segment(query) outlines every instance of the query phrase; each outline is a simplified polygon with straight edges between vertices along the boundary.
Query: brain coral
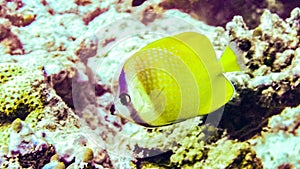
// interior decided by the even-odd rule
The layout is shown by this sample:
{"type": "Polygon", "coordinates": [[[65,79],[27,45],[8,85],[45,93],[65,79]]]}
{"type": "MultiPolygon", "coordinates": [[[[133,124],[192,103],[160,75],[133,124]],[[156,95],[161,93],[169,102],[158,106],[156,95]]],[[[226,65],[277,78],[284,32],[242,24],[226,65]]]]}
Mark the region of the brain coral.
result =
{"type": "Polygon", "coordinates": [[[0,64],[0,90],[2,91],[0,94],[0,122],[10,122],[17,118],[17,117],[24,118],[32,111],[37,109],[43,107],[43,98],[42,94],[43,90],[43,84],[44,78],[41,70],[31,70],[21,67],[16,64],[0,64]]]}
{"type": "Polygon", "coordinates": [[[46,84],[44,81],[43,71],[38,69],[31,69],[23,67],[21,65],[13,63],[1,63],[0,66],[0,124],[0,145],[8,145],[9,129],[12,123],[17,117],[23,120],[26,119],[30,126],[35,126],[41,115],[45,98],[45,92],[46,84]]]}

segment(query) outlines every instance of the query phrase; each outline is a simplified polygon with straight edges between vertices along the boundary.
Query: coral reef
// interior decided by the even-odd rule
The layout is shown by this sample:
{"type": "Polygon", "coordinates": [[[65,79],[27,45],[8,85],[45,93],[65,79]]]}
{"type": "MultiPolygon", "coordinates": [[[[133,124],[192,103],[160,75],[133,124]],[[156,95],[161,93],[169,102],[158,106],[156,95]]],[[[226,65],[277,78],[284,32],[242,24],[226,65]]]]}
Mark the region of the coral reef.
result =
{"type": "MultiPolygon", "coordinates": [[[[142,158],[134,163],[135,168],[214,168],[219,165],[222,168],[233,168],[237,167],[248,168],[263,168],[260,159],[256,157],[255,152],[250,148],[250,144],[229,140],[225,136],[227,134],[217,130],[214,126],[204,125],[202,126],[195,126],[191,128],[184,128],[187,130],[180,129],[179,131],[176,129],[164,139],[169,139],[168,144],[172,144],[176,145],[169,150],[162,153],[158,153],[146,158],[142,158]],[[186,133],[182,134],[182,130],[186,133]]],[[[151,134],[162,135],[170,131],[162,129],[154,132],[151,134]]],[[[144,150],[140,147],[138,151],[147,151],[142,153],[147,155],[148,157],[152,150],[144,150]]],[[[147,135],[143,136],[147,138],[147,135]]]]}
{"type": "MultiPolygon", "coordinates": [[[[297,61],[286,64],[282,67],[271,70],[272,66],[268,65],[268,62],[264,61],[265,57],[272,52],[269,48],[273,48],[275,39],[280,39],[284,38],[283,43],[287,45],[282,49],[282,52],[288,50],[284,55],[291,53],[297,53],[298,40],[297,35],[298,28],[294,26],[297,22],[298,8],[292,12],[292,16],[287,21],[288,25],[276,15],[266,11],[262,17],[261,26],[253,30],[249,30],[241,17],[235,17],[233,21],[227,25],[227,32],[221,28],[207,28],[207,32],[219,53],[226,47],[228,40],[221,41],[223,38],[236,41],[239,47],[243,52],[245,62],[248,68],[247,73],[236,73],[228,74],[228,76],[233,82],[237,90],[234,100],[226,106],[220,125],[218,127],[228,130],[228,137],[233,138],[237,138],[243,141],[259,133],[266,124],[266,119],[275,114],[279,114],[285,106],[300,104],[293,98],[297,98],[297,82],[291,84],[290,88],[283,87],[283,93],[278,93],[277,89],[273,91],[273,94],[278,96],[281,101],[261,90],[264,90],[263,85],[268,85],[267,81],[261,81],[268,77],[270,82],[282,85],[288,83],[281,83],[284,76],[291,77],[290,70],[295,70],[297,61]],[[260,70],[253,69],[251,57],[249,58],[250,53],[256,53],[254,58],[258,60],[260,70]],[[270,29],[272,29],[278,37],[270,35],[270,29]],[[288,98],[281,96],[288,93],[293,94],[288,98]],[[274,76],[279,74],[276,69],[281,71],[279,76],[274,76]],[[211,35],[208,30],[213,30],[211,35]],[[266,48],[261,48],[264,43],[266,48]]],[[[172,137],[170,138],[168,133],[177,133],[172,130],[167,132],[163,130],[162,134],[155,132],[149,135],[144,129],[131,131],[134,135],[125,137],[133,141],[129,145],[135,152],[137,158],[132,165],[138,168],[157,167],[166,168],[183,167],[183,165],[170,162],[171,157],[176,158],[176,149],[171,147],[178,144],[179,140],[186,138],[184,136],[174,137],[176,141],[172,142],[172,137]],[[146,138],[141,140],[137,138],[146,138]]],[[[209,164],[217,166],[217,163],[227,166],[228,168],[237,166],[252,167],[252,163],[256,164],[255,168],[262,168],[259,158],[255,155],[255,151],[251,150],[252,145],[226,140],[229,146],[231,144],[245,146],[242,151],[231,152],[237,156],[232,157],[231,162],[218,161],[215,163],[207,162],[205,165],[205,159],[200,158],[199,160],[192,158],[190,166],[192,166],[196,163],[209,166],[209,164]]],[[[120,61],[123,53],[129,53],[136,50],[140,44],[143,44],[145,40],[141,41],[137,38],[122,43],[114,48],[109,52],[103,54],[106,64],[111,65],[115,64],[116,57],[120,56],[120,61]],[[130,52],[126,51],[131,48],[130,52]],[[123,46],[121,44],[128,44],[123,46]]],[[[112,76],[109,69],[105,69],[106,73],[92,67],[92,70],[97,70],[96,74],[100,76],[103,82],[107,83],[112,76]]],[[[121,128],[121,132],[116,134],[116,137],[121,134],[125,136],[127,123],[121,128]]],[[[214,150],[219,151],[222,149],[211,146],[211,149],[205,149],[204,154],[214,150]]],[[[203,146],[198,146],[198,152],[203,151],[204,147],[210,147],[210,144],[203,146]]],[[[191,123],[182,123],[182,125],[176,127],[183,129],[185,125],[190,126],[191,123]]],[[[276,59],[275,64],[281,64],[286,61],[281,61],[276,59]]],[[[111,43],[121,38],[114,36],[111,43]]],[[[276,58],[290,58],[284,57],[280,54],[276,58]]],[[[160,19],[156,18],[154,22],[159,23],[160,19]]],[[[191,147],[190,154],[194,154],[191,147]]],[[[147,24],[151,28],[151,22],[147,24]]],[[[182,133],[188,133],[186,129],[182,133]]],[[[188,16],[183,19],[189,20],[188,16]]],[[[150,37],[150,39],[155,39],[155,37],[150,37]]],[[[179,157],[179,162],[183,159],[179,157]]],[[[173,15],[178,14],[174,11],[173,15]]],[[[136,129],[136,126],[131,127],[136,129]]]]}
{"type": "Polygon", "coordinates": [[[0,18],[0,40],[1,54],[6,54],[19,55],[24,53],[23,46],[20,40],[11,30],[11,24],[8,19],[0,18]]]}
{"type": "Polygon", "coordinates": [[[239,168],[257,169],[262,168],[299,168],[299,105],[299,87],[300,29],[299,25],[300,9],[295,7],[290,16],[286,15],[296,6],[300,6],[298,1],[289,2],[268,0],[259,2],[251,0],[237,0],[228,2],[195,0],[191,1],[149,0],[138,6],[132,5],[132,0],[110,1],[82,0],[63,0],[59,2],[52,0],[31,1],[19,0],[0,1],[0,90],[0,168],[42,168],[46,169],[59,168],[63,169],[84,168],[239,168]],[[196,31],[204,33],[212,42],[218,56],[222,53],[229,41],[235,41],[247,68],[244,72],[229,73],[225,75],[233,82],[236,89],[235,96],[225,107],[220,124],[207,124],[206,118],[198,117],[174,125],[155,128],[144,128],[111,114],[114,96],[111,90],[118,66],[140,48],[150,42],[165,36],[184,31],[196,31]],[[226,28],[209,26],[198,20],[214,25],[226,25],[226,28]],[[283,20],[277,14],[289,19],[283,20]]]}
{"type": "Polygon", "coordinates": [[[247,139],[260,132],[263,126],[267,125],[266,119],[274,114],[278,114],[287,106],[296,106],[300,103],[298,97],[300,89],[299,80],[299,68],[298,64],[299,60],[299,29],[296,25],[299,21],[299,8],[292,10],[291,17],[285,22],[275,14],[271,14],[268,10],[264,12],[261,18],[261,24],[253,30],[248,30],[241,17],[235,17],[233,21],[227,24],[227,28],[229,32],[230,38],[239,41],[246,39],[251,41],[251,47],[248,51],[244,52],[244,59],[248,69],[249,74],[233,74],[228,76],[235,85],[238,95],[235,100],[225,108],[225,113],[219,127],[228,129],[229,134],[234,138],[238,138],[242,140],[247,139]]]}
{"type": "Polygon", "coordinates": [[[268,124],[261,133],[261,135],[253,138],[248,141],[253,145],[254,150],[257,152],[257,156],[261,158],[264,165],[266,169],[277,167],[280,168],[298,168],[300,167],[299,163],[300,161],[298,157],[299,155],[299,136],[300,130],[299,125],[300,113],[300,109],[298,105],[297,107],[293,108],[285,108],[282,113],[272,117],[268,120],[268,124]]]}
{"type": "Polygon", "coordinates": [[[2,63],[0,66],[1,73],[0,78],[1,90],[0,113],[1,111],[0,120],[3,123],[10,122],[18,117],[25,119],[29,113],[37,110],[43,108],[43,104],[45,97],[43,93],[46,87],[47,86],[43,85],[44,79],[42,70],[27,70],[19,65],[11,64],[10,63],[6,64],[2,63]]]}
{"type": "Polygon", "coordinates": [[[44,78],[42,70],[26,69],[17,64],[9,63],[2,63],[1,66],[1,91],[1,112],[0,119],[1,127],[0,125],[1,135],[1,145],[6,146],[8,145],[9,129],[11,122],[17,118],[25,119],[26,118],[28,122],[31,122],[31,126],[35,126],[40,119],[41,119],[43,115],[41,112],[44,107],[46,86],[44,82],[44,78]]]}
{"type": "MultiPolygon", "coordinates": [[[[82,143],[82,139],[86,140],[84,137],[76,138],[76,133],[81,133],[80,126],[78,119],[70,108],[69,109],[47,82],[45,75],[45,71],[42,67],[34,68],[25,67],[20,64],[14,63],[1,63],[1,88],[3,96],[1,96],[2,100],[1,106],[1,135],[0,164],[1,168],[7,168],[15,166],[19,168],[25,168],[30,167],[37,168],[41,168],[50,161],[50,157],[56,153],[62,161],[55,165],[62,167],[66,164],[71,164],[74,159],[83,159],[84,162],[89,157],[93,166],[107,166],[111,166],[108,155],[103,151],[96,154],[93,159],[90,155],[92,153],[89,151],[82,157],[75,157],[79,150],[74,151],[73,145],[78,145],[75,149],[89,145],[94,145],[89,141],[82,143]],[[74,143],[70,144],[71,140],[66,141],[70,134],[74,139],[74,143]],[[60,135],[54,140],[56,134],[60,135]],[[67,130],[72,132],[68,135],[67,130]],[[64,145],[66,142],[70,146],[64,145]],[[35,159],[40,159],[38,163],[35,159]],[[61,146],[66,148],[61,148],[61,146]]],[[[49,164],[50,166],[54,164],[49,164]]]]}
{"type": "MultiPolygon", "coordinates": [[[[9,163],[17,163],[15,164],[20,166],[17,168],[26,168],[31,167],[38,168],[42,168],[49,159],[55,152],[55,150],[53,146],[44,141],[42,137],[36,135],[30,127],[19,119],[16,119],[12,124],[12,130],[10,134],[10,141],[8,147],[8,155],[4,158],[7,158],[9,163]],[[35,160],[37,159],[41,159],[39,161],[35,160]]],[[[7,168],[12,165],[10,164],[2,163],[2,167],[7,168]]]]}

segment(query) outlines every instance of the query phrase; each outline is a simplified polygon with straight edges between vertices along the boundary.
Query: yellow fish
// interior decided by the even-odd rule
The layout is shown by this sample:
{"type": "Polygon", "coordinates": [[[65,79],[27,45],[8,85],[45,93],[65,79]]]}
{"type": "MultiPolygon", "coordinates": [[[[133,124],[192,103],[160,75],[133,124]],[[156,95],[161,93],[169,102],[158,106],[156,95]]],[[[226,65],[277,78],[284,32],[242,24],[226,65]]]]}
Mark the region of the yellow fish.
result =
{"type": "Polygon", "coordinates": [[[131,56],[124,64],[118,78],[117,96],[114,104],[119,115],[128,120],[144,126],[162,126],[171,124],[195,117],[208,114],[216,110],[228,102],[232,97],[234,93],[234,88],[230,81],[222,74],[225,72],[241,70],[236,56],[234,51],[229,45],[225,50],[219,62],[218,61],[212,45],[208,38],[201,34],[194,32],[185,32],[178,35],[162,38],[147,45],[131,56]]]}

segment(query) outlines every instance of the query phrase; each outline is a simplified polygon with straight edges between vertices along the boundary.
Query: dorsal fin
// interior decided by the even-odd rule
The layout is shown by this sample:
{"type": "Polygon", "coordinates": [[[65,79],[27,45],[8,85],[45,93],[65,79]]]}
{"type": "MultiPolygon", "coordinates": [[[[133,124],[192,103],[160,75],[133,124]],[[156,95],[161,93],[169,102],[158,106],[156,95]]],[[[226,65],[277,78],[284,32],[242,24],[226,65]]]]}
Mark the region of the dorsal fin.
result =
{"type": "MultiPolygon", "coordinates": [[[[212,101],[210,109],[212,111],[216,110],[230,100],[234,92],[234,87],[228,79],[224,77],[222,69],[222,64],[217,60],[215,52],[213,47],[209,39],[204,35],[194,32],[185,32],[175,36],[173,36],[177,38],[182,41],[194,50],[205,65],[211,78],[212,88],[211,93],[212,91],[212,101]]],[[[233,52],[231,53],[225,53],[228,57],[232,58],[236,58],[233,52]]],[[[233,71],[240,70],[239,67],[234,67],[233,71]]],[[[226,70],[231,69],[229,64],[226,70]]],[[[230,50],[226,52],[231,52],[230,50]]],[[[223,58],[226,59],[228,58],[223,58]]],[[[232,63],[227,63],[230,64],[232,63]]]]}
{"type": "Polygon", "coordinates": [[[241,56],[243,55],[243,51],[242,51],[238,48],[236,43],[233,41],[229,43],[229,44],[224,51],[220,59],[220,61],[222,65],[224,72],[242,71],[247,70],[247,68],[243,59],[241,56]]]}
{"type": "Polygon", "coordinates": [[[241,71],[241,69],[238,63],[236,56],[233,51],[230,47],[231,46],[227,46],[220,59],[221,64],[223,68],[223,71],[226,72],[241,71]]]}
{"type": "Polygon", "coordinates": [[[214,51],[213,47],[210,41],[205,35],[195,32],[185,32],[174,36],[172,36],[180,40],[193,50],[200,58],[202,61],[208,65],[215,65],[217,64],[217,60],[216,55],[214,51]]]}

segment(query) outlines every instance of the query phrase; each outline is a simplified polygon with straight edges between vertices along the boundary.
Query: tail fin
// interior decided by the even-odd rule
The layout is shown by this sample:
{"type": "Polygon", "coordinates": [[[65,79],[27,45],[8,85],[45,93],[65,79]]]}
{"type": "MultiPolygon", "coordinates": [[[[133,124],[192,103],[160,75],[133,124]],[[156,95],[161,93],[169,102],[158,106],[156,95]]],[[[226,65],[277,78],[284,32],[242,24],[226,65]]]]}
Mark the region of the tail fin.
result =
{"type": "Polygon", "coordinates": [[[242,53],[243,52],[238,50],[240,49],[236,49],[236,45],[233,43],[231,43],[231,44],[227,46],[220,59],[221,64],[223,68],[224,72],[228,72],[239,71],[246,70],[246,66],[245,66],[244,62],[241,57],[242,53]]]}

